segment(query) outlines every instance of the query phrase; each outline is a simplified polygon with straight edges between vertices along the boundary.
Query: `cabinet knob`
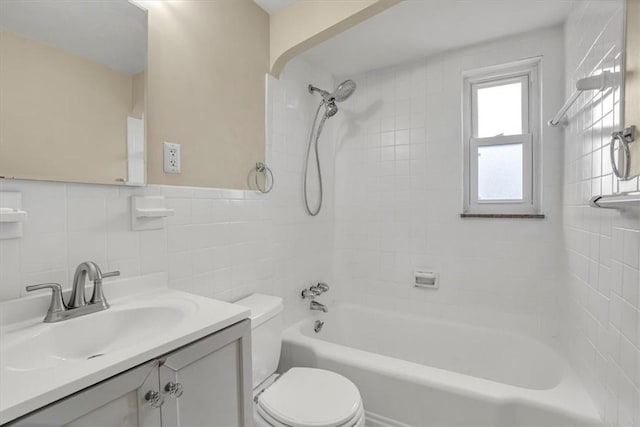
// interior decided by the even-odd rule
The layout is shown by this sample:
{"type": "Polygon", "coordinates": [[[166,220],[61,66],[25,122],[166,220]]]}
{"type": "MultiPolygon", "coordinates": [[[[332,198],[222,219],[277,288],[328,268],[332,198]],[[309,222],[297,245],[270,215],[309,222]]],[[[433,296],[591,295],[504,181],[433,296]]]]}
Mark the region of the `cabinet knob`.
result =
{"type": "Polygon", "coordinates": [[[180,383],[168,382],[165,386],[164,390],[170,397],[178,399],[183,393],[183,385],[180,383]]]}
{"type": "Polygon", "coordinates": [[[156,391],[150,390],[145,395],[145,399],[151,407],[155,408],[159,408],[163,405],[165,401],[164,397],[160,393],[156,391]]]}

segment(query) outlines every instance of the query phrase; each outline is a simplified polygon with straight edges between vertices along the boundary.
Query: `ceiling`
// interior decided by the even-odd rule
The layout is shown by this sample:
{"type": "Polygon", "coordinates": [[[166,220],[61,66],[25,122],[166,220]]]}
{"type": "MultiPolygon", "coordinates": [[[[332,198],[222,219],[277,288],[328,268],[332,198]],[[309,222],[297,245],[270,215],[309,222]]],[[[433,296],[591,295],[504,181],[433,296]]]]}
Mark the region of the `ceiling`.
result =
{"type": "Polygon", "coordinates": [[[307,61],[340,76],[354,74],[403,62],[416,58],[434,55],[442,52],[562,23],[566,20],[573,0],[405,0],[395,6],[334,37],[302,54],[307,61]]]}
{"type": "Polygon", "coordinates": [[[147,12],[126,0],[92,1],[26,0],[0,0],[0,27],[6,27],[27,37],[75,54],[89,60],[128,74],[134,74],[146,70],[147,56],[147,12]]]}
{"type": "Polygon", "coordinates": [[[260,7],[270,14],[272,14],[278,10],[287,6],[294,3],[300,0],[254,0],[260,7]]]}

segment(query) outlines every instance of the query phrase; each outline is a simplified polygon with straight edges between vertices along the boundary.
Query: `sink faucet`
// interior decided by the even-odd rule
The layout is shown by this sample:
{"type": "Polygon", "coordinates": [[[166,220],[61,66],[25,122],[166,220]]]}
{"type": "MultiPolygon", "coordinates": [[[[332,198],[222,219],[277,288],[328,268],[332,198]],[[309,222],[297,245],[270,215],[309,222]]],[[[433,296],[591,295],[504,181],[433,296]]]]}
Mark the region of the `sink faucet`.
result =
{"type": "Polygon", "coordinates": [[[78,308],[87,305],[85,294],[85,283],[87,275],[94,284],[92,297],[88,304],[97,304],[101,306],[105,309],[109,307],[103,293],[102,280],[104,278],[118,276],[120,275],[119,271],[107,273],[102,273],[96,262],[88,261],[80,264],[76,269],[74,276],[71,296],[70,297],[69,308],[78,308]]]}
{"type": "Polygon", "coordinates": [[[26,289],[29,292],[41,289],[52,289],[52,297],[48,311],[44,319],[44,323],[51,323],[84,315],[107,309],[109,306],[103,294],[102,282],[103,278],[119,276],[121,272],[115,271],[103,274],[97,264],[91,261],[87,261],[80,264],[75,271],[72,290],[68,304],[65,304],[60,284],[54,283],[49,283],[27,286],[26,289]],[[87,302],[85,296],[85,283],[87,276],[94,282],[93,293],[91,299],[87,302]]]}
{"type": "Polygon", "coordinates": [[[328,308],[324,305],[316,301],[311,301],[310,304],[310,310],[317,310],[326,313],[328,312],[328,308]]]}

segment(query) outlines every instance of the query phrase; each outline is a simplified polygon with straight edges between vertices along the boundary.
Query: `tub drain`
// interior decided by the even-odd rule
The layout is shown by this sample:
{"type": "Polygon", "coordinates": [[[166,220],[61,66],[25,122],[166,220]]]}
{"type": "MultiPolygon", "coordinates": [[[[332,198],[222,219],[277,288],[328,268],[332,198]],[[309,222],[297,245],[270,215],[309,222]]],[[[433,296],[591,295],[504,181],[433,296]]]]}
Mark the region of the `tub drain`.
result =
{"type": "Polygon", "coordinates": [[[314,325],[314,331],[315,333],[319,333],[321,331],[324,324],[325,323],[319,320],[316,320],[315,324],[314,325]]]}

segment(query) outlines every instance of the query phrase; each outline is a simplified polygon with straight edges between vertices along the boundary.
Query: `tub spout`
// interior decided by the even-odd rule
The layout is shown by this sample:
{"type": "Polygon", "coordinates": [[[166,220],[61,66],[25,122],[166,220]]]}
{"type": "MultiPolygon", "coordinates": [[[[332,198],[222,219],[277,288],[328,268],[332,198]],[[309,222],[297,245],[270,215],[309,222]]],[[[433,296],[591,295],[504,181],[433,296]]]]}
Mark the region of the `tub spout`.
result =
{"type": "Polygon", "coordinates": [[[323,312],[326,313],[328,312],[328,308],[324,305],[316,301],[311,301],[310,304],[310,310],[318,310],[323,312]]]}

